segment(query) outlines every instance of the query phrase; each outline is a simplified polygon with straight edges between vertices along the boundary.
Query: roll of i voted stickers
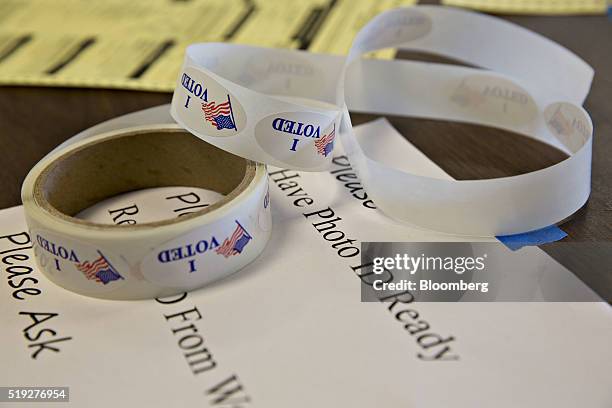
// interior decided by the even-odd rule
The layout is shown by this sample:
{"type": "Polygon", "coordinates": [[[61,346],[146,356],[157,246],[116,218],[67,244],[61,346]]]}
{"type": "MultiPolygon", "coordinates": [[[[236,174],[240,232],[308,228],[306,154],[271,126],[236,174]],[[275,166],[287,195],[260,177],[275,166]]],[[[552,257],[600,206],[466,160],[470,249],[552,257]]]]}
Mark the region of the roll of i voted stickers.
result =
{"type": "Polygon", "coordinates": [[[476,236],[510,235],[539,229],[565,220],[585,203],[590,192],[592,121],[581,105],[589,91],[593,75],[591,67],[568,50],[541,36],[513,24],[488,16],[456,9],[432,6],[416,6],[390,10],[375,17],[357,34],[347,57],[314,54],[309,52],[215,43],[196,44],[188,46],[171,105],[171,116],[184,128],[209,143],[244,158],[280,167],[309,171],[322,171],[328,168],[334,148],[340,141],[365,190],[385,214],[404,223],[448,233],[476,236]],[[568,158],[550,167],[523,175],[486,180],[444,180],[408,173],[367,157],[353,134],[349,111],[406,116],[480,124],[506,130],[544,142],[567,153],[568,158]],[[395,48],[443,55],[479,68],[395,60],[391,61],[363,58],[365,54],[385,48],[395,48]]]}
{"type": "Polygon", "coordinates": [[[103,124],[107,132],[87,132],[55,150],[38,163],[27,176],[22,189],[22,197],[28,226],[33,239],[35,256],[43,274],[55,283],[67,289],[84,295],[109,299],[142,299],[174,294],[194,289],[234,273],[255,259],[264,249],[270,234],[270,210],[267,173],[264,165],[231,154],[201,141],[174,124],[149,124],[125,127],[131,121],[122,119],[103,124]],[[214,192],[217,201],[202,208],[195,206],[172,218],[140,223],[122,222],[117,225],[88,221],[75,216],[102,200],[127,192],[163,186],[191,186],[214,192]]]}

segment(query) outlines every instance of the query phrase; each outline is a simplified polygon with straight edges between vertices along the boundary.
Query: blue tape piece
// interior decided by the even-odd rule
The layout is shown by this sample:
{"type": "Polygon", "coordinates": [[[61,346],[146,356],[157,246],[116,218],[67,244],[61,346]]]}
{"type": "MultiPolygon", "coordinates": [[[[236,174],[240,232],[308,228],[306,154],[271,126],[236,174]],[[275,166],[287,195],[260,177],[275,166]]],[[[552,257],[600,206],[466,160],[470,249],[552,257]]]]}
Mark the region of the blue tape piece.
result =
{"type": "Polygon", "coordinates": [[[565,232],[555,225],[552,225],[541,229],[519,234],[500,236],[495,237],[513,251],[515,251],[525,246],[535,246],[560,240],[567,236],[565,232]]]}

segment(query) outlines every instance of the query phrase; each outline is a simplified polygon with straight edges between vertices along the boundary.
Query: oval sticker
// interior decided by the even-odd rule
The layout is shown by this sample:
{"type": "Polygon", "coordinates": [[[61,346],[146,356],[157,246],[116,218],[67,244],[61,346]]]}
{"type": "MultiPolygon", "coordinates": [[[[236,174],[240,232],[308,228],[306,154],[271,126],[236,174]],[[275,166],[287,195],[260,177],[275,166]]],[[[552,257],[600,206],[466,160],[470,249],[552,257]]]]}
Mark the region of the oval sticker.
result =
{"type": "Polygon", "coordinates": [[[94,295],[98,293],[107,293],[115,290],[124,285],[129,278],[130,267],[123,260],[106,250],[50,232],[39,230],[32,230],[32,237],[35,251],[39,266],[59,285],[74,291],[94,295]]]}
{"type": "Polygon", "coordinates": [[[192,67],[186,67],[181,73],[174,96],[176,109],[181,111],[181,117],[187,127],[195,129],[208,136],[217,137],[230,137],[238,134],[245,128],[247,121],[245,112],[239,100],[224,87],[205,73],[192,67]]]}
{"type": "Polygon", "coordinates": [[[452,85],[449,99],[454,106],[464,112],[483,120],[493,117],[503,124],[514,125],[520,125],[532,121],[537,115],[538,110],[536,105],[529,93],[513,82],[504,78],[483,74],[466,76],[457,84],[452,85]]]}
{"type": "Polygon", "coordinates": [[[432,22],[430,17],[420,11],[411,9],[405,9],[400,12],[396,12],[383,14],[368,28],[363,32],[365,37],[361,43],[361,48],[365,50],[373,50],[395,46],[422,38],[430,32],[432,28],[432,22]]]}
{"type": "Polygon", "coordinates": [[[575,152],[587,141],[592,132],[592,125],[586,113],[581,109],[574,105],[564,102],[550,104],[544,112],[547,127],[555,137],[565,145],[570,151],[575,152]]]}
{"type": "Polygon", "coordinates": [[[318,113],[310,112],[284,112],[267,116],[258,122],[255,128],[255,139],[262,148],[273,157],[285,163],[295,166],[306,167],[314,167],[321,166],[331,158],[332,153],[336,138],[336,125],[332,118],[318,113]]]}
{"type": "Polygon", "coordinates": [[[279,54],[276,50],[272,53],[255,54],[247,60],[240,78],[244,86],[256,91],[278,95],[294,96],[299,95],[306,98],[318,99],[326,83],[324,73],[312,63],[305,59],[291,55],[279,54]]]}
{"type": "Polygon", "coordinates": [[[177,288],[194,288],[225,276],[228,269],[237,269],[236,265],[244,264],[244,259],[249,259],[249,253],[257,250],[259,231],[250,216],[239,219],[223,219],[213,224],[198,228],[182,236],[177,237],[156,248],[144,257],[141,263],[140,268],[146,279],[158,285],[177,288]]]}
{"type": "Polygon", "coordinates": [[[270,194],[269,187],[266,188],[266,193],[263,199],[262,204],[258,213],[258,224],[261,230],[265,232],[270,231],[272,227],[271,215],[270,210],[270,194]]]}

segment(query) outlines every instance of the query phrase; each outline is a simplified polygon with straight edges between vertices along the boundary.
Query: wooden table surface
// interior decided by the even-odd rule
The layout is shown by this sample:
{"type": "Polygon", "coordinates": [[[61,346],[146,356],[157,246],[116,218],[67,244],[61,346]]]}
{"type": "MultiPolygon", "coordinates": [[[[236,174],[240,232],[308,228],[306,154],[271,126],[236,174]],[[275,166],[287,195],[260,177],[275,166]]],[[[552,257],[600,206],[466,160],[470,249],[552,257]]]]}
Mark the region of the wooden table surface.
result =
{"type": "MultiPolygon", "coordinates": [[[[20,186],[29,169],[56,145],[78,132],[95,124],[125,113],[169,102],[172,96],[168,93],[159,93],[113,90],[23,87],[0,87],[0,145],[3,155],[3,161],[0,166],[0,208],[20,205],[20,186]]],[[[561,227],[569,234],[565,241],[594,242],[612,241],[612,48],[612,20],[604,16],[557,17],[511,16],[505,18],[542,34],[567,47],[593,66],[596,73],[591,92],[585,105],[593,119],[595,130],[593,149],[592,192],[588,203],[561,227]]],[[[519,174],[548,166],[564,159],[564,154],[546,145],[502,131],[479,126],[436,121],[402,118],[389,118],[392,124],[408,139],[451,175],[457,179],[488,178],[519,174]],[[494,138],[485,137],[494,134],[494,138]]],[[[612,294],[612,271],[593,271],[589,268],[581,272],[573,271],[601,294],[612,294]]],[[[354,119],[356,124],[375,116],[360,115],[354,119]]]]}

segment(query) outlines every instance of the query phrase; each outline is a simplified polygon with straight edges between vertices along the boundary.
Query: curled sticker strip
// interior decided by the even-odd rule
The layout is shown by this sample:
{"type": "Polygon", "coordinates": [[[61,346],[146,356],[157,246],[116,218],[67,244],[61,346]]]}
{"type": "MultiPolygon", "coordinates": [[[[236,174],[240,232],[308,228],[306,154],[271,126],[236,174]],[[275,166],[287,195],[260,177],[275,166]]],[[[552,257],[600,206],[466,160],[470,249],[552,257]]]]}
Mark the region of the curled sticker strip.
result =
{"type": "Polygon", "coordinates": [[[180,125],[207,142],[242,157],[277,166],[309,171],[324,171],[329,165],[334,145],[340,140],[363,185],[381,210],[394,219],[441,232],[477,236],[509,235],[542,228],[562,221],[584,205],[590,192],[592,122],[581,106],[589,90],[594,72],[584,61],[552,41],[505,21],[471,12],[435,6],[417,6],[390,10],[375,17],[358,33],[347,58],[293,51],[214,43],[189,45],[172,101],[171,114],[180,125]],[[443,180],[406,173],[369,158],[363,153],[352,132],[349,110],[353,111],[438,119],[480,124],[507,130],[538,140],[563,150],[570,156],[556,165],[524,175],[487,180],[443,180]],[[384,48],[408,49],[444,55],[485,69],[402,61],[383,61],[363,59],[362,54],[384,48]]]}
{"type": "Polygon", "coordinates": [[[261,163],[309,171],[327,170],[334,148],[339,140],[368,193],[383,212],[395,219],[439,231],[480,236],[509,235],[537,229],[562,221],[582,206],[589,196],[592,128],[591,119],[581,106],[588,92],[594,71],[574,54],[544,38],[512,24],[474,13],[439,7],[423,6],[392,10],[376,17],[358,34],[347,58],[293,51],[223,44],[195,44],[188,48],[168,116],[168,105],[152,108],[105,122],[78,134],[44,157],[29,173],[21,190],[27,221],[35,243],[35,256],[44,274],[59,285],[82,294],[111,299],[134,299],[168,295],[199,287],[240,269],[261,253],[270,235],[270,207],[265,166],[261,163]],[[438,119],[482,124],[507,130],[550,144],[568,153],[569,157],[556,165],[524,175],[488,180],[450,181],[403,172],[367,157],[353,135],[348,109],[353,111],[438,119]],[[106,197],[132,190],[166,185],[191,185],[223,193],[226,197],[206,209],[178,219],[120,227],[77,220],[73,215],[106,197]],[[361,54],[387,47],[424,51],[445,55],[489,70],[405,61],[362,60],[361,54]],[[198,143],[171,121],[173,117],[181,126],[209,143],[198,143]],[[121,168],[114,178],[98,169],[121,168]]]}

